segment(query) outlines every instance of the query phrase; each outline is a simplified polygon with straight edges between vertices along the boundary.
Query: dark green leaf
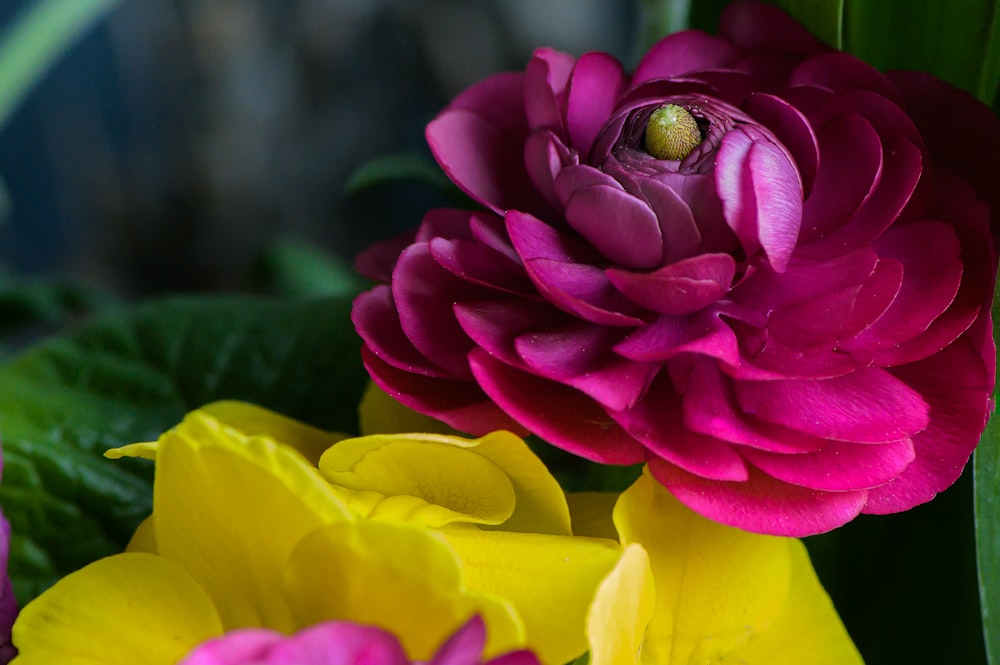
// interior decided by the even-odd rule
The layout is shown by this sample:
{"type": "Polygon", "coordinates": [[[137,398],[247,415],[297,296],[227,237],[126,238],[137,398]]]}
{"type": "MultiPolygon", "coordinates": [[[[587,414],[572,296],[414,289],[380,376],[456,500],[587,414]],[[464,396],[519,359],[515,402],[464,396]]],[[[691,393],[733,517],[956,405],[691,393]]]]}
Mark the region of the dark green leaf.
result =
{"type": "MultiPolygon", "coordinates": [[[[980,605],[987,656],[991,665],[1000,665],[1000,419],[994,413],[990,419],[974,457],[975,522],[979,582],[980,605]]],[[[993,304],[993,322],[1000,321],[1000,297],[993,304]]],[[[1000,396],[995,386],[993,394],[994,406],[1000,396]]]]}
{"type": "Polygon", "coordinates": [[[843,44],[843,24],[845,0],[768,0],[773,4],[782,8],[820,39],[832,47],[840,49],[843,44]]]}
{"type": "Polygon", "coordinates": [[[1000,77],[1000,51],[997,14],[1000,0],[965,0],[961,3],[903,0],[848,0],[845,8],[844,31],[844,48],[882,70],[903,69],[927,71],[975,95],[988,104],[993,102],[1000,77]]]}
{"type": "Polygon", "coordinates": [[[345,186],[345,191],[349,196],[373,186],[394,182],[407,181],[423,183],[442,190],[446,190],[454,187],[434,162],[409,152],[378,157],[364,164],[351,175],[345,186]]]}
{"type": "Polygon", "coordinates": [[[101,454],[108,448],[135,441],[152,440],[191,409],[221,398],[246,399],[328,429],[356,431],[356,408],[365,380],[357,339],[349,321],[350,298],[341,298],[295,303],[232,297],[174,299],[102,316],[68,336],[50,339],[0,368],[0,414],[3,428],[4,478],[0,488],[0,502],[14,529],[10,569],[21,604],[61,576],[103,555],[122,550],[135,526],[150,510],[151,468],[138,460],[108,461],[101,454]]]}
{"type": "Polygon", "coordinates": [[[331,296],[355,294],[366,285],[366,280],[358,275],[348,263],[325,252],[314,244],[289,238],[274,243],[262,254],[260,262],[260,276],[264,289],[277,295],[297,297],[331,296]]]}

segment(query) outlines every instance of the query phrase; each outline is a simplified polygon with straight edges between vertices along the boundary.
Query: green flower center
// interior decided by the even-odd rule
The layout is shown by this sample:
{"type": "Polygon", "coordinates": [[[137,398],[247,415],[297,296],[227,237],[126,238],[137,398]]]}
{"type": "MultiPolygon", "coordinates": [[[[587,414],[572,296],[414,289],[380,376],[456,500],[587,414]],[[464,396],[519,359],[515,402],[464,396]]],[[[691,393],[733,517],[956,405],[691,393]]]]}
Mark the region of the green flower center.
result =
{"type": "Polygon", "coordinates": [[[702,135],[694,116],[683,107],[673,104],[666,104],[653,111],[649,118],[644,137],[644,148],[649,154],[658,159],[669,160],[681,160],[688,156],[702,141],[702,135]]]}

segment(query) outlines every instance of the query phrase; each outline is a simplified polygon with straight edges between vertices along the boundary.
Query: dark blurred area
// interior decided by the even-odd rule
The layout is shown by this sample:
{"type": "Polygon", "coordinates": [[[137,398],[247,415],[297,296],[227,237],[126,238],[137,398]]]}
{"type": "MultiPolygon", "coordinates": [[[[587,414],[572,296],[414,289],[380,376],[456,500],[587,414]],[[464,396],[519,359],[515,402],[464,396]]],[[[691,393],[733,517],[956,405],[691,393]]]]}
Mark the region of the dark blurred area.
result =
{"type": "MultiPolygon", "coordinates": [[[[417,152],[429,156],[423,141],[423,125],[462,88],[494,72],[522,68],[536,45],[550,45],[575,53],[597,49],[627,58],[635,21],[631,4],[605,0],[562,0],[540,3],[527,0],[187,0],[175,2],[126,2],[59,60],[0,134],[0,175],[7,186],[10,206],[0,233],[0,263],[22,274],[58,273],[79,277],[129,298],[170,291],[253,290],[254,262],[276,238],[291,236],[316,243],[346,260],[372,241],[415,225],[424,209],[446,202],[432,189],[418,184],[384,185],[346,198],[343,187],[349,175],[368,160],[388,153],[417,152]]],[[[7,23],[25,1],[3,3],[0,19],[7,23]]]]}

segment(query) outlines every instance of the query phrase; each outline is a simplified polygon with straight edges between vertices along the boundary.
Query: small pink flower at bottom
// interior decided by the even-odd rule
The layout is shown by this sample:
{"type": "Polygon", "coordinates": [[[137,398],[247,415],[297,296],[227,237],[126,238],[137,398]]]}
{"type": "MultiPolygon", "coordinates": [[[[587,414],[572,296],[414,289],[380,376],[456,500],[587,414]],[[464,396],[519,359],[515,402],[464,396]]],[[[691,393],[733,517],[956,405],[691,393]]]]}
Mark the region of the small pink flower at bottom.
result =
{"type": "MultiPolygon", "coordinates": [[[[312,626],[290,636],[266,629],[241,629],[204,643],[193,651],[180,665],[300,665],[305,662],[314,665],[409,665],[411,661],[394,635],[380,628],[343,621],[333,621],[312,626]]],[[[437,652],[429,665],[481,665],[486,634],[483,620],[477,615],[455,633],[437,652]]],[[[510,652],[488,662],[497,665],[540,665],[536,656],[528,650],[510,652]]]]}

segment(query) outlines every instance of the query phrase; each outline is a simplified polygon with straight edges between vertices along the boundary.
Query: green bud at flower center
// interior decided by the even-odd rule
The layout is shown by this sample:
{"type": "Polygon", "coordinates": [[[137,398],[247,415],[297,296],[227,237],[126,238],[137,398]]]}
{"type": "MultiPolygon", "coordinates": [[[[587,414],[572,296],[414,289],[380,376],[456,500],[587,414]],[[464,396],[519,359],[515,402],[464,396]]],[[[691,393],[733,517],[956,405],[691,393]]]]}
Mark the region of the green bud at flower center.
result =
{"type": "Polygon", "coordinates": [[[675,104],[666,104],[653,111],[649,118],[644,137],[644,148],[649,154],[658,159],[669,160],[681,160],[688,156],[702,141],[702,136],[696,120],[689,111],[675,104]]]}

